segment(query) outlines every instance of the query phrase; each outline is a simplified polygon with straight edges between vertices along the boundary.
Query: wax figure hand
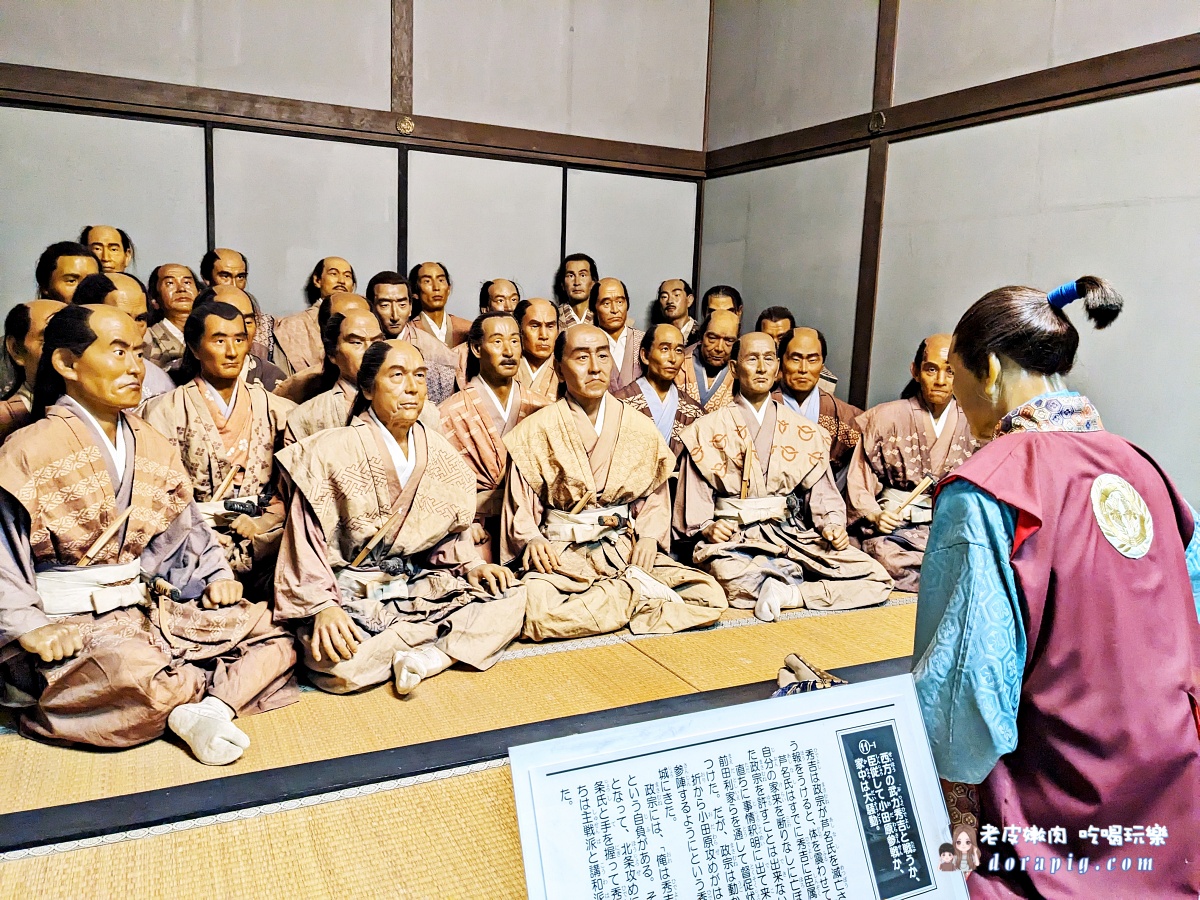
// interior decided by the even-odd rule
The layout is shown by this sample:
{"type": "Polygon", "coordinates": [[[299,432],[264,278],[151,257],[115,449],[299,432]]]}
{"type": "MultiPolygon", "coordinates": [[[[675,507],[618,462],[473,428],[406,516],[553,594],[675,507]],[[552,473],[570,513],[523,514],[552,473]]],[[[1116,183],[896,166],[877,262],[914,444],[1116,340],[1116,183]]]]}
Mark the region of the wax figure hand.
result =
{"type": "Polygon", "coordinates": [[[242,538],[246,540],[251,540],[259,534],[259,519],[245,514],[240,514],[231,524],[231,529],[242,538]]]}
{"type": "Polygon", "coordinates": [[[524,567],[528,571],[535,571],[545,574],[555,573],[560,564],[559,556],[550,543],[542,537],[534,540],[527,545],[523,560],[524,567]]]}
{"type": "Polygon", "coordinates": [[[75,655],[83,648],[83,641],[81,633],[77,625],[63,622],[53,622],[28,632],[19,638],[19,643],[26,651],[37,655],[45,662],[57,662],[75,655]]]}
{"type": "Polygon", "coordinates": [[[716,519],[709,525],[702,529],[701,533],[705,540],[711,543],[726,543],[739,531],[737,525],[732,519],[716,519]]]}
{"type": "Polygon", "coordinates": [[[469,583],[477,589],[484,590],[495,596],[501,596],[514,584],[516,580],[512,572],[504,566],[493,564],[483,564],[471,569],[466,576],[469,583]]]}
{"type": "Polygon", "coordinates": [[[488,543],[490,539],[487,531],[484,525],[478,522],[473,522],[471,526],[471,538],[474,545],[480,546],[488,543]]]}
{"type": "Polygon", "coordinates": [[[242,599],[242,584],[235,580],[230,579],[211,582],[203,593],[202,607],[209,609],[236,604],[242,599]]]}
{"type": "Polygon", "coordinates": [[[365,636],[341,607],[335,605],[320,611],[313,618],[312,652],[315,661],[320,662],[323,658],[334,662],[351,660],[365,636]]]}
{"type": "Polygon", "coordinates": [[[881,510],[879,514],[871,517],[871,520],[877,530],[882,534],[889,534],[895,531],[904,521],[902,517],[894,512],[886,510],[881,510]]]}
{"type": "Polygon", "coordinates": [[[821,530],[822,537],[831,545],[834,550],[841,551],[849,548],[849,537],[845,527],[837,524],[825,525],[821,530]]]}
{"type": "Polygon", "coordinates": [[[630,556],[630,564],[648,573],[654,568],[656,562],[658,547],[655,539],[646,537],[637,539],[630,556]]]}

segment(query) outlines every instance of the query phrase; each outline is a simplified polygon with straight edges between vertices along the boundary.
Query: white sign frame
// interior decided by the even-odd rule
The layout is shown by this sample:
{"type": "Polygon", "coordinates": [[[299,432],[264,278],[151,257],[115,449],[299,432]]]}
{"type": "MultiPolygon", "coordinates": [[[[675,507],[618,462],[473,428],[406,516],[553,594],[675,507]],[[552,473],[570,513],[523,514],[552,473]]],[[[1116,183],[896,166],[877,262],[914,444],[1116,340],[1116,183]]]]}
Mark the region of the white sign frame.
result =
{"type": "MultiPolygon", "coordinates": [[[[892,725],[908,790],[931,884],[902,897],[926,900],[966,900],[968,895],[962,874],[938,871],[938,847],[950,839],[949,819],[910,674],[633,724],[510,748],[510,762],[529,900],[575,900],[592,896],[585,855],[582,874],[578,870],[579,835],[572,836],[572,847],[556,846],[547,835],[564,833],[561,785],[583,770],[765,733],[805,729],[806,747],[813,741],[823,742],[822,768],[831,797],[837,791],[842,827],[851,821],[845,811],[856,798],[848,759],[844,753],[830,754],[828,745],[846,731],[892,725]]],[[[847,870],[855,866],[854,890],[849,894],[857,900],[879,896],[863,834],[861,806],[853,805],[858,842],[841,840],[836,847],[847,870]],[[867,882],[872,891],[862,891],[867,882]]],[[[715,756],[717,749],[703,751],[715,756]]]]}

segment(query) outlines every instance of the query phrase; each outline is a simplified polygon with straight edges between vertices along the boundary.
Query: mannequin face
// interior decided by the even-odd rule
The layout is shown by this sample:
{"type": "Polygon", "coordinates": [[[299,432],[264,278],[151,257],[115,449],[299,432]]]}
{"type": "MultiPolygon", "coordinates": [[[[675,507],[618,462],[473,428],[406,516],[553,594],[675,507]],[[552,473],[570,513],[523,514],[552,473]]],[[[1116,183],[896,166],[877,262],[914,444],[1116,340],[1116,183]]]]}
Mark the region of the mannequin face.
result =
{"type": "Polygon", "coordinates": [[[362,310],[353,310],[346,314],[341,326],[337,346],[332,360],[345,380],[352,382],[356,381],[363,356],[370,345],[384,337],[378,322],[373,314],[362,310]]]}
{"type": "Polygon", "coordinates": [[[49,279],[44,299],[56,300],[65,304],[70,303],[79,282],[89,275],[98,274],[100,270],[97,262],[92,256],[61,256],[57,261],[56,266],[49,279]]]}
{"type": "Polygon", "coordinates": [[[694,301],[694,295],[687,293],[684,281],[680,279],[672,279],[663,282],[659,289],[658,298],[659,305],[665,318],[672,321],[680,319],[689,313],[694,301]]]}
{"type": "Polygon", "coordinates": [[[512,313],[521,299],[516,285],[512,281],[505,279],[495,279],[488,289],[489,303],[488,309],[483,311],[507,312],[512,313]]]}
{"type": "Polygon", "coordinates": [[[364,391],[376,415],[384,425],[394,432],[400,430],[406,432],[418,418],[426,398],[426,368],[423,358],[417,348],[405,341],[389,341],[391,348],[379,370],[373,388],[369,391],[364,391]]]}
{"type": "Polygon", "coordinates": [[[483,322],[483,338],[478,347],[472,346],[470,351],[479,358],[481,376],[490,383],[494,384],[511,381],[516,374],[521,357],[520,332],[514,319],[497,317],[483,322]]]}
{"type": "Polygon", "coordinates": [[[824,365],[824,361],[819,338],[815,330],[806,328],[796,329],[795,334],[782,354],[782,381],[784,388],[794,395],[807,396],[818,384],[824,365]]]}
{"type": "Polygon", "coordinates": [[[562,359],[558,366],[559,376],[571,396],[579,400],[598,400],[607,392],[613,367],[610,344],[607,335],[597,327],[584,325],[574,325],[567,331],[562,359]]]}
{"type": "Polygon", "coordinates": [[[563,281],[563,287],[572,305],[587,302],[592,288],[595,283],[590,264],[585,260],[567,261],[563,281]]]}
{"type": "Polygon", "coordinates": [[[123,274],[113,273],[109,277],[117,289],[105,296],[105,305],[115,307],[130,316],[138,326],[140,332],[144,338],[148,325],[148,309],[146,296],[136,280],[123,274]]]}
{"type": "Polygon", "coordinates": [[[769,395],[778,374],[779,364],[775,341],[770,335],[760,332],[755,332],[742,337],[739,347],[739,354],[736,362],[735,371],[742,396],[756,405],[769,395]]]}
{"type": "Polygon", "coordinates": [[[737,340],[740,321],[734,312],[717,312],[710,316],[708,327],[701,336],[700,351],[704,362],[709,366],[715,368],[726,365],[729,361],[733,347],[737,340]]]}
{"type": "Polygon", "coordinates": [[[377,284],[374,290],[375,296],[371,298],[373,309],[386,336],[392,338],[399,336],[411,317],[412,304],[407,285],[401,284],[377,284]]]}
{"type": "Polygon", "coordinates": [[[778,344],[779,340],[793,328],[792,323],[786,319],[773,320],[769,319],[763,322],[761,329],[762,333],[770,335],[778,344]]]}
{"type": "Polygon", "coordinates": [[[436,311],[444,309],[451,293],[451,287],[446,271],[437,263],[423,263],[418,269],[416,289],[420,295],[423,311],[436,311]]]}
{"type": "Polygon", "coordinates": [[[240,316],[232,322],[215,315],[208,315],[205,320],[205,331],[199,342],[192,350],[200,365],[203,376],[211,382],[223,381],[227,382],[237,378],[243,366],[250,344],[243,320],[240,316]]]}
{"type": "Polygon", "coordinates": [[[349,292],[353,290],[356,284],[354,274],[351,266],[345,259],[337,257],[328,257],[323,260],[323,268],[320,276],[313,276],[312,281],[317,288],[321,299],[328,297],[337,292],[349,292]]]}
{"type": "Polygon", "coordinates": [[[648,354],[642,354],[641,358],[651,380],[663,384],[674,381],[681,367],[684,354],[684,342],[682,334],[675,326],[663,324],[654,327],[654,337],[648,354]]]}
{"type": "Polygon", "coordinates": [[[217,249],[217,257],[214,262],[212,274],[212,286],[227,285],[239,288],[244,290],[247,282],[248,276],[247,266],[244,257],[237,251],[226,249],[217,249]]]}
{"type": "Polygon", "coordinates": [[[30,386],[34,385],[37,369],[41,360],[45,329],[51,317],[65,306],[61,303],[53,300],[36,300],[27,304],[30,311],[30,327],[22,344],[18,345],[10,338],[6,343],[9,354],[17,365],[22,368],[25,374],[25,384],[30,386]]]}
{"type": "Polygon", "coordinates": [[[954,373],[949,360],[951,341],[951,335],[938,334],[927,338],[923,361],[919,369],[913,368],[911,375],[918,381],[923,399],[929,408],[942,408],[953,397],[954,373]]]}
{"type": "Polygon", "coordinates": [[[248,341],[253,345],[257,332],[257,319],[250,297],[241,289],[232,285],[222,284],[214,287],[214,293],[217,300],[235,307],[242,315],[248,341]]]}
{"type": "Polygon", "coordinates": [[[68,394],[95,415],[112,415],[122,410],[135,408],[141,401],[141,388],[145,370],[142,358],[142,342],[135,322],[119,310],[105,306],[95,308],[89,323],[97,338],[78,358],[64,348],[54,351],[53,366],[66,382],[68,394]]]}
{"type": "Polygon", "coordinates": [[[620,281],[614,278],[600,279],[595,309],[596,324],[606,333],[615,337],[619,335],[626,325],[629,303],[625,290],[620,281]]]}
{"type": "Polygon", "coordinates": [[[538,298],[532,301],[520,324],[521,336],[524,353],[538,366],[552,356],[554,344],[558,333],[558,316],[556,308],[548,300],[538,298]]]}
{"type": "Polygon", "coordinates": [[[177,264],[168,264],[160,267],[158,271],[158,293],[164,312],[172,318],[185,318],[190,312],[199,290],[188,267],[177,264]]]}
{"type": "Polygon", "coordinates": [[[118,229],[104,224],[90,229],[87,235],[87,246],[100,261],[102,271],[107,274],[124,272],[131,262],[132,253],[126,250],[118,229]]]}

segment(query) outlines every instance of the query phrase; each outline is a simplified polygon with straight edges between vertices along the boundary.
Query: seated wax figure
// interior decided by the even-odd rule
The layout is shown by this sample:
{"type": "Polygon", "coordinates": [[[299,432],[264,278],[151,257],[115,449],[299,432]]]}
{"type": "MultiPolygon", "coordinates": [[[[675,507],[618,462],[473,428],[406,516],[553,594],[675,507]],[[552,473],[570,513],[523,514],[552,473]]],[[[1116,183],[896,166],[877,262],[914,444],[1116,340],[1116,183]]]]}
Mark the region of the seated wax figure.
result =
{"type": "Polygon", "coordinates": [[[646,374],[613,394],[652,419],[656,428],[677,458],[683,449],[680,437],[683,429],[705,413],[696,402],[676,387],[675,380],[684,360],[684,337],[677,327],[670,324],[653,325],[643,337],[639,349],[639,358],[646,374]]]}
{"type": "Polygon", "coordinates": [[[100,271],[105,274],[124,273],[134,264],[135,248],[129,234],[122,229],[107,225],[87,225],[82,228],[79,237],[79,243],[87,247],[100,263],[100,271]]]}
{"type": "Polygon", "coordinates": [[[368,285],[366,296],[378,320],[385,340],[404,340],[416,346],[425,360],[427,368],[426,376],[427,404],[436,406],[449,397],[456,390],[455,373],[457,357],[454,351],[430,333],[417,327],[412,318],[413,308],[412,293],[407,279],[400,273],[385,271],[375,274],[368,285]]]}
{"type": "Polygon", "coordinates": [[[737,314],[726,310],[715,310],[705,317],[700,327],[700,341],[687,349],[676,382],[681,392],[686,394],[707,413],[713,412],[731,403],[733,395],[733,376],[731,370],[730,354],[737,340],[740,320],[737,314]]]}
{"type": "Polygon", "coordinates": [[[590,306],[590,296],[593,288],[600,278],[595,260],[586,253],[571,253],[564,258],[555,275],[553,289],[558,305],[558,329],[562,331],[574,324],[594,324],[594,316],[590,306]]]}
{"type": "Polygon", "coordinates": [[[148,279],[147,298],[152,317],[157,319],[148,329],[145,339],[145,357],[167,371],[175,367],[183,356],[186,346],[183,339],[182,330],[199,291],[199,280],[189,267],[179,264],[164,264],[153,269],[148,279]]]}
{"type": "Polygon", "coordinates": [[[683,335],[685,346],[695,342],[699,338],[698,323],[691,315],[695,299],[694,292],[690,284],[682,279],[669,279],[660,283],[655,301],[651,306],[650,325],[667,324],[675,326],[683,335]]]}
{"type": "Polygon", "coordinates": [[[171,442],[129,411],[140,402],[142,366],[139,330],[127,315],[109,307],[69,306],[56,313],[47,327],[34,396],[34,423],[11,436],[0,450],[0,644],[7,703],[22,701],[21,732],[41,739],[125,748],[160,736],[168,724],[206,765],[237,760],[249,743],[232,718],[282,706],[299,697],[290,678],[296,655],[290,635],[272,624],[268,604],[247,602],[194,502],[191,483],[171,442]]]}
{"type": "Polygon", "coordinates": [[[482,558],[489,562],[498,561],[500,517],[504,497],[503,482],[507,466],[507,453],[503,441],[504,436],[529,414],[553,402],[554,398],[536,394],[515,380],[521,356],[520,334],[515,319],[508,312],[488,312],[478,317],[472,325],[466,346],[470,349],[467,386],[440,406],[442,432],[476,475],[476,515],[472,527],[472,536],[482,558]]]}
{"type": "Polygon", "coordinates": [[[316,364],[298,371],[276,386],[274,393],[300,405],[327,389],[332,374],[326,364],[327,359],[325,351],[324,330],[332,315],[339,313],[345,315],[353,310],[369,312],[370,308],[365,298],[360,295],[344,292],[336,292],[318,302],[316,319],[321,346],[321,353],[316,364]]]}
{"type": "Polygon", "coordinates": [[[331,256],[319,260],[304,285],[304,292],[308,307],[302,312],[277,319],[274,328],[276,352],[273,360],[277,366],[293,375],[321,365],[323,350],[321,339],[321,324],[318,320],[321,302],[337,293],[353,293],[357,283],[353,268],[345,258],[331,256]]]}
{"type": "Polygon", "coordinates": [[[850,545],[845,526],[846,510],[827,463],[828,437],[820,427],[769,397],[779,366],[773,338],[756,331],[740,338],[735,363],[737,394],[733,403],[696,421],[683,432],[684,448],[673,523],[680,536],[702,536],[693,552],[692,561],[710,571],[726,591],[732,606],[754,609],[758,617],[770,622],[790,608],[843,609],[885,602],[893,584],[881,565],[850,545]]]}
{"type": "Polygon", "coordinates": [[[553,359],[553,350],[559,329],[557,309],[547,300],[539,297],[520,301],[513,314],[520,328],[522,356],[515,379],[535,393],[552,398],[557,397],[559,382],[553,359]]]}
{"type": "MultiPolygon", "coordinates": [[[[493,279],[485,282],[481,285],[479,299],[480,315],[490,312],[499,312],[512,313],[521,300],[519,289],[515,282],[507,279],[493,279]]],[[[456,390],[464,390],[468,381],[467,371],[470,354],[469,339],[452,349],[456,359],[455,369],[456,375],[455,382],[456,390]]]]}
{"type": "Polygon", "coordinates": [[[249,342],[249,348],[239,377],[245,382],[261,384],[267,392],[272,392],[287,379],[282,370],[262,355],[257,339],[260,317],[251,296],[241,288],[226,284],[219,284],[205,289],[197,298],[194,305],[217,300],[235,307],[242,314],[249,342]]]}
{"type": "Polygon", "coordinates": [[[476,477],[452,446],[417,420],[425,398],[422,355],[408,342],[389,341],[373,344],[364,355],[358,377],[359,393],[351,426],[323,431],[281,451],[276,458],[294,488],[276,574],[276,618],[300,624],[298,639],[313,682],[322,689],[342,694],[394,679],[398,693],[408,694],[422,679],[439,673],[457,660],[480,670],[491,667],[520,631],[526,594],[507,569],[480,560],[469,529],[476,512],[476,477]]]}
{"type": "Polygon", "coordinates": [[[221,301],[196,304],[183,329],[188,350],[174,374],[179,386],[171,392],[147,402],[142,417],[178,448],[200,511],[221,542],[231,569],[239,576],[249,576],[257,566],[260,574],[268,569],[278,549],[284,511],[281,503],[269,509],[273,486],[274,452],[280,447],[287,417],[295,408],[291,402],[268,392],[261,384],[241,381],[240,375],[251,344],[242,311],[221,301]],[[236,501],[239,509],[230,509],[224,501],[236,501]]]}
{"type": "Polygon", "coordinates": [[[17,379],[11,392],[0,404],[0,443],[12,433],[31,421],[32,391],[42,351],[43,335],[50,318],[66,305],[55,300],[35,300],[15,305],[9,312],[5,321],[5,350],[17,379]]]}
{"type": "Polygon", "coordinates": [[[953,375],[948,358],[950,335],[931,335],[919,345],[912,367],[913,380],[902,399],[881,404],[861,415],[856,423],[863,435],[847,469],[846,494],[853,531],[862,537],[862,549],[882,563],[896,581],[897,590],[917,592],[932,514],[934,485],[964,462],[977,446],[952,392],[953,375]],[[902,512],[897,509],[927,475],[933,480],[929,487],[902,512]]]}
{"type": "Polygon", "coordinates": [[[716,622],[728,604],[720,587],[709,575],[679,564],[666,555],[670,539],[669,478],[676,460],[650,420],[607,393],[613,363],[608,335],[595,326],[575,325],[557,336],[554,357],[562,383],[560,400],[528,417],[503,439],[510,457],[502,522],[502,561],[520,560],[528,593],[524,636],[534,639],[579,637],[613,631],[627,624],[637,634],[669,633],[716,622]]]}
{"type": "MultiPolygon", "coordinates": [[[[126,274],[115,273],[91,275],[79,282],[71,302],[76,305],[104,305],[116,308],[130,316],[137,326],[144,343],[150,316],[145,288],[137,278],[126,274]]],[[[163,368],[148,360],[142,359],[145,370],[142,386],[142,402],[174,390],[175,385],[170,376],[163,368]]]]}
{"type": "MultiPolygon", "coordinates": [[[[1064,382],[1074,363],[1080,335],[1062,308],[1077,298],[1098,329],[1115,320],[1123,302],[1104,281],[1087,276],[1046,294],[1028,287],[1004,287],[984,295],[957,322],[950,353],[955,394],[981,448],[940,484],[920,584],[914,646],[916,692],[938,772],[947,781],[978,785],[980,831],[1054,825],[1064,836],[1031,849],[1038,865],[987,857],[966,883],[972,898],[1067,897],[1195,898],[1200,890],[1200,747],[1196,717],[1200,647],[1200,543],[1195,534],[1195,515],[1158,464],[1142,450],[1104,429],[1095,407],[1064,382]],[[1132,851],[1152,858],[1152,865],[1112,874],[1102,889],[1063,882],[1073,858],[1090,858],[1095,871],[1109,871],[1132,851]],[[1088,839],[1103,822],[1123,825],[1125,841],[1088,839]],[[1130,829],[1158,832],[1161,841],[1130,848],[1130,829]]],[[[983,850],[998,857],[1018,854],[1001,839],[983,850]]]]}
{"type": "MultiPolygon", "coordinates": [[[[230,286],[245,292],[253,308],[254,322],[252,337],[251,358],[257,358],[272,365],[280,374],[279,381],[293,373],[274,363],[276,348],[274,337],[274,317],[263,312],[256,298],[247,290],[248,276],[248,261],[240,251],[227,248],[217,248],[208,251],[200,262],[200,277],[209,287],[230,286]]],[[[267,389],[272,391],[273,385],[267,384],[267,389]]],[[[267,379],[259,378],[264,384],[267,379]]]]}
{"type": "Polygon", "coordinates": [[[861,436],[855,421],[864,411],[841,400],[821,388],[827,351],[826,339],[820,331],[810,328],[796,328],[780,337],[781,376],[778,389],[772,396],[793,411],[818,424],[827,432],[829,462],[839,489],[844,487],[848,465],[861,436]]]}
{"type": "Polygon", "coordinates": [[[49,245],[41,254],[35,268],[35,276],[39,298],[69,304],[78,285],[86,276],[100,273],[100,263],[87,247],[75,242],[63,241],[49,245]]]}
{"type": "Polygon", "coordinates": [[[470,327],[470,321],[449,313],[446,309],[452,290],[452,280],[444,264],[432,261],[415,265],[409,273],[409,284],[414,293],[415,306],[413,315],[415,327],[435,337],[440,342],[452,350],[465,340],[470,327]]]}
{"type": "MultiPolygon", "coordinates": [[[[782,306],[772,306],[762,311],[757,318],[755,330],[761,332],[769,334],[776,342],[778,347],[784,336],[796,329],[795,317],[790,310],[782,306]]],[[[824,366],[824,351],[822,351],[822,368],[820,374],[819,386],[825,391],[832,393],[835,389],[838,381],[837,377],[824,366]]],[[[781,359],[782,364],[782,349],[780,349],[781,359]]],[[[825,341],[822,334],[821,341],[825,341]]]]}
{"type": "Polygon", "coordinates": [[[629,303],[627,290],[623,282],[615,278],[603,278],[593,286],[589,300],[589,308],[592,313],[594,324],[608,336],[612,353],[612,371],[609,390],[614,393],[637,380],[642,374],[642,365],[639,358],[639,351],[644,333],[630,325],[628,317],[629,303]]]}

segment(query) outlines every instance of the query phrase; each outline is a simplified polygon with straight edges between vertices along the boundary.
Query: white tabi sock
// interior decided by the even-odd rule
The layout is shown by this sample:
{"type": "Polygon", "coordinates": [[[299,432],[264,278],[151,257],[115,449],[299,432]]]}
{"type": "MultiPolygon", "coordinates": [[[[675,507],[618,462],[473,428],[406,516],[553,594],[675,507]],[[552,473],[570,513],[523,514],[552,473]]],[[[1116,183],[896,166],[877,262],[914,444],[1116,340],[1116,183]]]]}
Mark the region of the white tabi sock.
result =
{"type": "Polygon", "coordinates": [[[402,650],[397,652],[393,660],[393,669],[396,692],[403,696],[411,693],[422,680],[437,674],[449,667],[453,662],[452,658],[435,645],[430,645],[414,650],[402,650]]]}
{"type": "Polygon", "coordinates": [[[626,568],[623,574],[626,580],[639,588],[643,597],[682,603],[686,602],[680,594],[639,567],[631,565],[626,568]]]}
{"type": "Polygon", "coordinates": [[[250,745],[250,738],[233,724],[234,715],[232,709],[216,697],[207,696],[197,703],[185,704],[175,708],[168,718],[168,727],[186,742],[198,760],[207,765],[227,765],[237,760],[250,745]]]}
{"type": "Polygon", "coordinates": [[[779,580],[769,579],[763,587],[754,611],[757,618],[767,622],[775,621],[780,617],[782,610],[799,607],[802,603],[798,586],[788,584],[779,580]]]}

